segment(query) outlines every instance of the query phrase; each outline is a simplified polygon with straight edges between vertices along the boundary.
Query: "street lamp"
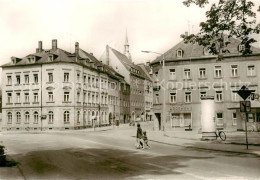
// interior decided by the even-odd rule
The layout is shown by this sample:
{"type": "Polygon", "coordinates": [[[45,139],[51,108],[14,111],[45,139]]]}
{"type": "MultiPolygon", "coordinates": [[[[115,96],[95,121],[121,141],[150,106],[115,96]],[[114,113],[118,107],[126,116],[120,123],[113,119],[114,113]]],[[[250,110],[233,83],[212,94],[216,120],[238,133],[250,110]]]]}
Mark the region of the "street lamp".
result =
{"type": "Polygon", "coordinates": [[[165,127],[166,115],[166,94],[165,94],[166,92],[165,87],[166,89],[165,82],[164,78],[166,77],[165,72],[165,59],[164,54],[152,51],[142,51],[140,52],[147,53],[152,53],[160,55],[162,55],[163,60],[162,61],[162,77],[163,75],[162,82],[162,100],[163,98],[162,107],[162,116],[161,121],[162,119],[162,125],[163,131],[165,131],[165,127]]]}

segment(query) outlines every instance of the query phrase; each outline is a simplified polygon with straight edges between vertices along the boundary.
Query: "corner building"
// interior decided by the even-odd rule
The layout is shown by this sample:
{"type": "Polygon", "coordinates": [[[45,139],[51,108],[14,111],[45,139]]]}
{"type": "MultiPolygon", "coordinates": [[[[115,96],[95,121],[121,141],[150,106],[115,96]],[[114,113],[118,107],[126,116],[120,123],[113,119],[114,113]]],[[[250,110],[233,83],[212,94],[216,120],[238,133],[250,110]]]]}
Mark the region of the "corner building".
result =
{"type": "Polygon", "coordinates": [[[115,110],[112,112],[109,109],[109,95],[115,99],[119,99],[119,88],[114,88],[114,92],[110,92],[109,87],[112,83],[115,87],[119,82],[124,80],[123,76],[117,73],[111,68],[101,63],[91,54],[86,52],[79,48],[79,44],[75,43],[75,53],[70,53],[57,47],[57,40],[53,40],[51,49],[43,50],[41,40],[35,54],[30,54],[23,58],[12,57],[11,62],[2,66],[3,94],[3,115],[2,130],[33,130],[72,129],[77,129],[96,126],[105,126],[110,125],[109,120],[109,113],[113,113],[119,108],[119,103],[113,102],[115,110]]]}
{"type": "MultiPolygon", "coordinates": [[[[207,95],[215,97],[215,116],[216,126],[228,129],[234,129],[241,130],[241,126],[242,120],[236,110],[231,107],[236,107],[242,99],[232,91],[240,89],[244,85],[253,90],[259,93],[259,89],[260,81],[258,76],[260,71],[260,49],[252,47],[253,55],[242,56],[239,51],[243,47],[237,39],[226,39],[231,42],[228,46],[230,53],[224,54],[224,58],[221,62],[216,60],[216,56],[212,56],[207,49],[197,44],[190,43],[186,44],[182,41],[170,49],[151,63],[153,71],[154,87],[154,101],[153,108],[158,126],[162,126],[163,120],[161,119],[163,110],[162,87],[166,87],[165,93],[166,97],[166,110],[165,128],[168,130],[176,128],[186,128],[190,126],[194,129],[199,129],[201,126],[201,105],[200,98],[207,95]],[[165,76],[163,76],[162,65],[165,60],[165,76]]],[[[250,115],[253,121],[259,124],[260,120],[260,113],[253,111],[250,115]]],[[[260,108],[260,103],[257,102],[259,106],[260,108]]]]}

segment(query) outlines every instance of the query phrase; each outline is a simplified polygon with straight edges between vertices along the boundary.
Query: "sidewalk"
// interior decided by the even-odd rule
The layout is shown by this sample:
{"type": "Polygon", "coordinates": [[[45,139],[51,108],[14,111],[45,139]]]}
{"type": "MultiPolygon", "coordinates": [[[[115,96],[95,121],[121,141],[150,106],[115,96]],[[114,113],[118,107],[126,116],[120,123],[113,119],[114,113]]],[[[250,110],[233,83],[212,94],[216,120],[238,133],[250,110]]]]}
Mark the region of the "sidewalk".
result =
{"type": "Polygon", "coordinates": [[[229,132],[225,132],[227,137],[226,141],[222,141],[218,138],[217,140],[209,141],[201,141],[202,134],[199,134],[197,130],[189,131],[185,131],[181,129],[176,129],[173,131],[153,131],[149,126],[142,122],[141,127],[147,131],[149,140],[155,142],[167,144],[180,146],[189,148],[206,150],[217,151],[247,154],[253,154],[260,157],[260,132],[248,132],[248,142],[250,148],[246,149],[245,139],[245,132],[239,132],[235,131],[229,132]]]}

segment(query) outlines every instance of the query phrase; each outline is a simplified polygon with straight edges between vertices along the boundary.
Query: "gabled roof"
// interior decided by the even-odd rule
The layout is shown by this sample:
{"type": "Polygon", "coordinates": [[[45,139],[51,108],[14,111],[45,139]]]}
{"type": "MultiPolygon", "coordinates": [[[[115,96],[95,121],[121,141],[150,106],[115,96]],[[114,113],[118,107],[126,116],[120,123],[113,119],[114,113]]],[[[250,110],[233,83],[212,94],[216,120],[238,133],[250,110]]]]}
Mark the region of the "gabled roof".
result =
{"type": "MultiPolygon", "coordinates": [[[[215,55],[204,54],[204,47],[199,45],[196,43],[184,43],[184,41],[182,41],[180,42],[167,51],[162,55],[156,58],[152,63],[156,63],[164,59],[167,61],[168,60],[177,60],[188,59],[210,57],[215,57],[215,55]],[[183,56],[178,58],[176,54],[178,50],[182,50],[183,52],[183,56]]],[[[238,46],[240,45],[240,41],[239,40],[234,38],[229,38],[230,44],[227,45],[227,49],[231,52],[226,54],[225,55],[225,56],[229,56],[240,55],[239,51],[238,50],[238,46]]],[[[252,46],[251,49],[253,51],[253,55],[254,54],[260,53],[260,48],[257,48],[252,46]]]]}
{"type": "Polygon", "coordinates": [[[120,52],[110,47],[109,47],[114,54],[120,61],[125,67],[128,71],[134,75],[147,79],[149,79],[150,81],[150,79],[143,70],[142,68],[137,65],[136,65],[130,61],[127,57],[128,56],[126,56],[120,52]],[[133,71],[131,71],[131,67],[132,68],[139,71],[140,73],[140,74],[133,71]]]}

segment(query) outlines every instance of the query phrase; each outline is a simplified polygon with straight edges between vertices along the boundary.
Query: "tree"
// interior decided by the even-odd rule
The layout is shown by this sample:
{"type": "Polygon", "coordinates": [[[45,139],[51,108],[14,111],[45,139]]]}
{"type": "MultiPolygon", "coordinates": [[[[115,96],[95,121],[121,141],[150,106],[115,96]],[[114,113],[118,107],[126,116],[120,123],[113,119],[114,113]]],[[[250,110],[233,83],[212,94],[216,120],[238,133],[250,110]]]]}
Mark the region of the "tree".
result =
{"type": "MultiPolygon", "coordinates": [[[[260,31],[260,24],[256,25],[256,13],[252,10],[255,4],[251,1],[243,0],[219,0],[217,4],[213,3],[210,8],[206,13],[206,21],[200,23],[200,31],[198,34],[194,34],[186,35],[182,34],[181,36],[184,40],[185,43],[192,43],[197,42],[198,44],[208,48],[210,54],[217,55],[217,60],[222,60],[224,54],[229,52],[227,46],[230,42],[228,40],[229,38],[234,37],[240,40],[243,48],[240,49],[240,53],[243,55],[252,54],[251,44],[257,41],[250,36],[254,33],[259,35],[260,31]]],[[[204,8],[206,4],[210,4],[208,0],[186,0],[182,3],[188,7],[192,4],[198,5],[200,8],[204,8]]],[[[260,11],[260,6],[257,10],[260,11]]]]}

